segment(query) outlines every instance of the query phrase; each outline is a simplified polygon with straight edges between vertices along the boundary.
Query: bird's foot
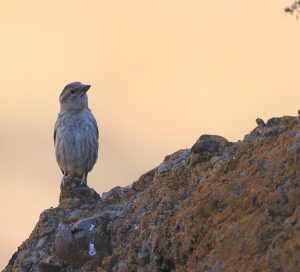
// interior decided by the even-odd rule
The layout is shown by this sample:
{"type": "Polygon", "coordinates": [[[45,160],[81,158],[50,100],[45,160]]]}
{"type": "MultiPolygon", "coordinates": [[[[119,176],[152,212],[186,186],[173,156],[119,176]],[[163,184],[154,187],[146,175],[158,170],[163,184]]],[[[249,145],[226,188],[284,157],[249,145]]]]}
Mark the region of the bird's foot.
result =
{"type": "Polygon", "coordinates": [[[81,180],[81,181],[80,185],[83,186],[87,186],[87,179],[85,175],[84,175],[81,180]]]}
{"type": "Polygon", "coordinates": [[[66,184],[66,180],[67,182],[70,178],[68,175],[64,175],[62,178],[60,188],[62,189],[66,184]]]}

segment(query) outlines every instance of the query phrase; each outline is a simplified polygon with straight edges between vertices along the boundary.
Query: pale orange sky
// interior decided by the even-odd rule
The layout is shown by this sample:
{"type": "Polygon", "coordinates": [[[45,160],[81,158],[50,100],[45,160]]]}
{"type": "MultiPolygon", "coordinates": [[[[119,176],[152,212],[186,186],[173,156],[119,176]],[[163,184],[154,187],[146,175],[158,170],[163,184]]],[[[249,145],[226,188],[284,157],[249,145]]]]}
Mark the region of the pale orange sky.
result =
{"type": "Polygon", "coordinates": [[[224,136],[233,142],[241,138],[253,128],[257,117],[266,119],[273,116],[296,115],[299,107],[299,74],[300,23],[295,19],[281,11],[291,1],[261,0],[244,1],[238,0],[216,1],[192,0],[133,0],[47,1],[0,1],[0,70],[1,78],[0,139],[1,187],[0,210],[2,217],[0,227],[0,269],[6,265],[11,255],[30,233],[43,210],[57,205],[61,175],[55,160],[53,146],[53,127],[59,110],[58,97],[64,85],[72,81],[80,81],[93,85],[89,92],[90,106],[99,123],[101,144],[100,158],[89,178],[88,183],[101,193],[117,185],[128,185],[148,170],[158,165],[166,155],[191,146],[201,134],[216,134],[224,136]]]}

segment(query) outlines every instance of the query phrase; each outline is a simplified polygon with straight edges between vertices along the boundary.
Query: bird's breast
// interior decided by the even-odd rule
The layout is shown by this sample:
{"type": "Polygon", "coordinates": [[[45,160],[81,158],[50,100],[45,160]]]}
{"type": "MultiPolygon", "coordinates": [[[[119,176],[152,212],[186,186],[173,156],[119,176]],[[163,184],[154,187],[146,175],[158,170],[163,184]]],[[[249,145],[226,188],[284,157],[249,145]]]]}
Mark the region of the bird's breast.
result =
{"type": "Polygon", "coordinates": [[[98,137],[97,126],[93,123],[96,120],[89,114],[78,114],[77,116],[63,115],[59,116],[58,122],[56,128],[56,136],[55,149],[58,161],[61,166],[69,172],[81,172],[86,173],[90,171],[97,159],[98,153],[98,137]]]}

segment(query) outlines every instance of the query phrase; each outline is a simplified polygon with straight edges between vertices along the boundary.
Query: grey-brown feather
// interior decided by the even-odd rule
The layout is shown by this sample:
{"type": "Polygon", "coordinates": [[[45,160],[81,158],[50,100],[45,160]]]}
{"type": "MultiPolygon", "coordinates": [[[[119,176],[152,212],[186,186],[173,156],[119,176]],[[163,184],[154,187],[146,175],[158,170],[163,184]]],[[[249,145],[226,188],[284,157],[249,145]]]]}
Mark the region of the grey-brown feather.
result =
{"type": "Polygon", "coordinates": [[[73,177],[81,177],[91,171],[98,157],[98,129],[97,124],[90,110],[87,108],[80,112],[61,112],[58,117],[55,127],[55,152],[57,161],[62,171],[73,177]]]}

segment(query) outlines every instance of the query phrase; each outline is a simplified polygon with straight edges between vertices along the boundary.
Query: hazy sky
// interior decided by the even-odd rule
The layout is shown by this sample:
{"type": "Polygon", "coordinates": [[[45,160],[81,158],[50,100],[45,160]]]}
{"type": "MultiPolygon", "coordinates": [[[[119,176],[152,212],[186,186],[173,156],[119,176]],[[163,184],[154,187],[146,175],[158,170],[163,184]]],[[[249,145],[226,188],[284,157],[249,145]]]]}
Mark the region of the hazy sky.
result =
{"type": "Polygon", "coordinates": [[[166,155],[191,146],[201,134],[216,134],[224,136],[234,142],[254,128],[256,117],[267,118],[284,115],[296,115],[299,108],[300,23],[294,18],[281,12],[290,0],[253,0],[249,1],[233,0],[222,1],[186,0],[137,0],[41,1],[37,0],[17,1],[0,1],[0,72],[1,76],[0,139],[1,187],[0,210],[1,214],[0,235],[0,269],[6,265],[11,255],[29,235],[43,209],[57,206],[61,174],[55,160],[53,145],[53,127],[59,110],[58,97],[64,85],[72,81],[80,81],[93,85],[89,92],[90,106],[100,126],[100,158],[87,182],[100,193],[118,185],[128,185],[148,170],[158,165],[166,155]]]}

